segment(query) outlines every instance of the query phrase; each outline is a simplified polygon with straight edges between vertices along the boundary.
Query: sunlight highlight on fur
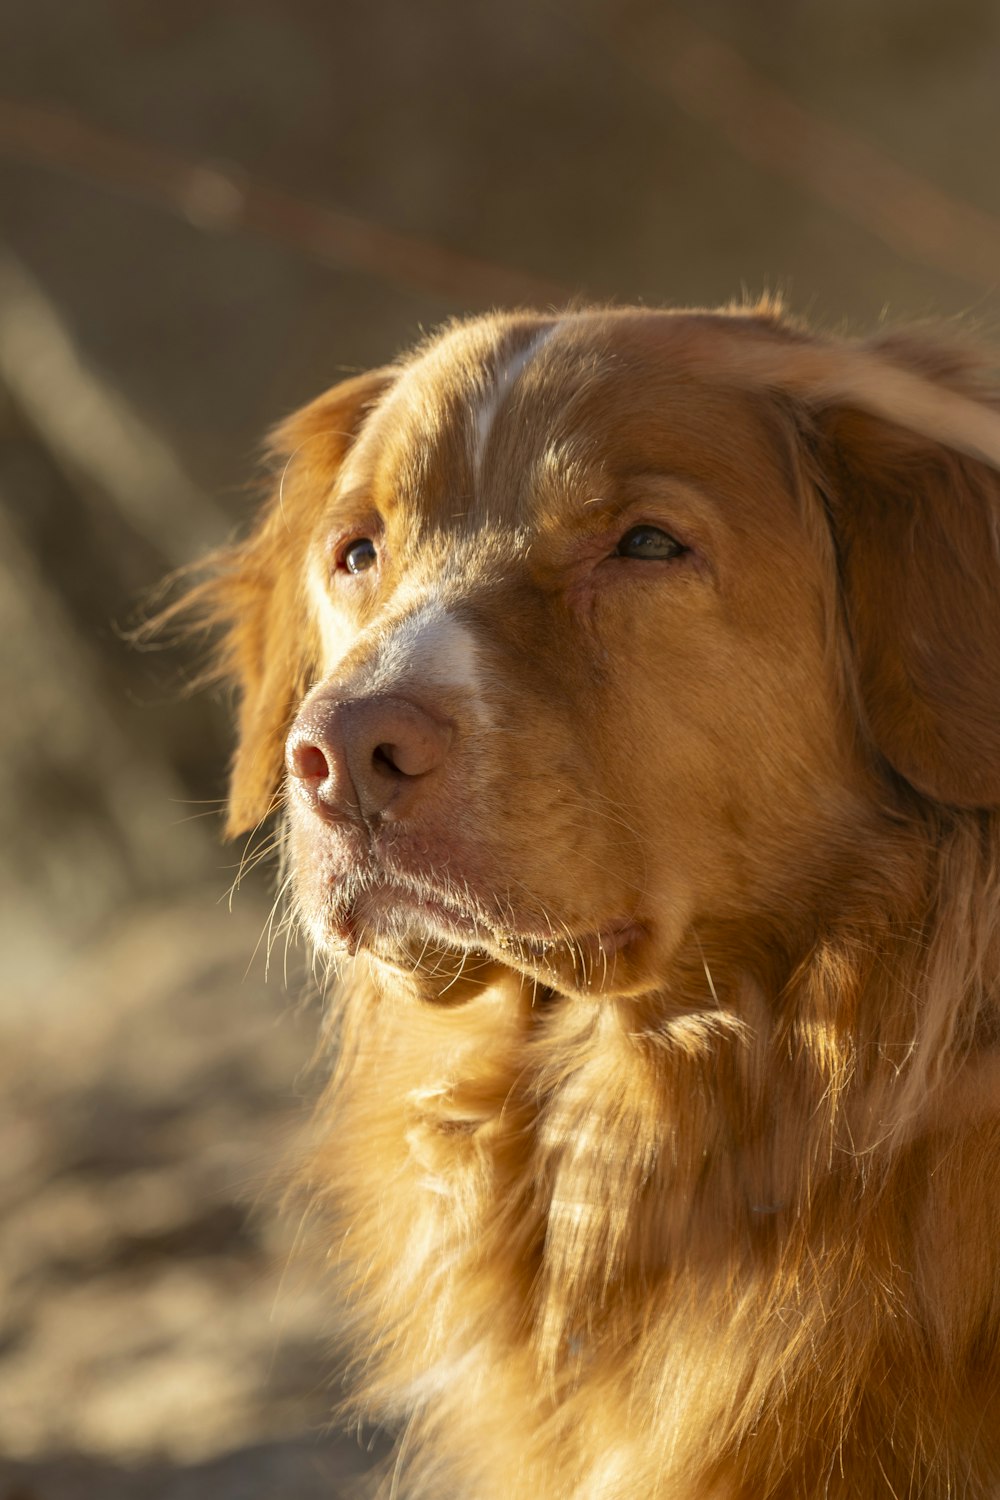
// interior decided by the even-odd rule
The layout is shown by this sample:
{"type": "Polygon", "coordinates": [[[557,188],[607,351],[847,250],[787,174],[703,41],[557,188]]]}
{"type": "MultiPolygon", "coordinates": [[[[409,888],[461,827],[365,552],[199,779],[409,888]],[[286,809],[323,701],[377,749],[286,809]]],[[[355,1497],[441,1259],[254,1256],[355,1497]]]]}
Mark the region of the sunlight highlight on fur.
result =
{"type": "Polygon", "coordinates": [[[401,1424],[388,1500],[903,1500],[993,1500],[1000,1491],[1000,1199],[1000,579],[1000,393],[975,355],[897,333],[860,343],[819,337],[765,305],[736,313],[585,309],[550,324],[532,312],[457,323],[398,365],[334,388],[278,433],[276,497],[247,541],[224,553],[191,598],[196,619],[223,631],[219,668],[242,692],[228,827],[247,836],[232,889],[263,860],[277,861],[277,891],[258,946],[308,939],[315,989],[328,998],[322,1045],[335,1062],[299,1182],[355,1342],[347,1412],[401,1424]],[[332,529],[376,517],[380,564],[356,587],[326,566],[332,529]]]}

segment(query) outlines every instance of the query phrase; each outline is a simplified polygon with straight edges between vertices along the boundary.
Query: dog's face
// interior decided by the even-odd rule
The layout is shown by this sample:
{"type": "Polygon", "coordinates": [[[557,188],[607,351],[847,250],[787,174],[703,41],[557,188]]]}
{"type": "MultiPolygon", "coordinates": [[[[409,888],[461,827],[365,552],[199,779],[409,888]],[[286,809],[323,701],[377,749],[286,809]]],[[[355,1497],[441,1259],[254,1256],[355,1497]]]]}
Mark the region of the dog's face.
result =
{"type": "MultiPolygon", "coordinates": [[[[257,572],[286,571],[256,628],[254,681],[247,693],[237,784],[254,781],[241,822],[269,788],[271,740],[284,733],[291,851],[300,908],[316,945],[328,951],[365,949],[390,964],[448,974],[450,955],[470,954],[515,968],[561,990],[633,994],[661,984],[681,940],[701,923],[767,922],[786,932],[833,871],[857,860],[871,831],[881,756],[859,706],[866,673],[890,677],[885,640],[871,645],[856,672],[858,637],[873,633],[843,599],[840,574],[865,567],[864,526],[831,528],[815,475],[816,439],[800,401],[752,374],[759,343],[794,361],[796,338],[758,319],[620,313],[492,318],[453,329],[403,366],[337,388],[287,425],[282,441],[290,455],[278,503],[255,549],[257,572]]],[[[934,776],[934,749],[921,757],[918,773],[934,776]]]]}
{"type": "Polygon", "coordinates": [[[835,596],[831,554],[816,546],[817,519],[804,511],[787,425],[759,397],[691,383],[643,325],[580,319],[560,324],[488,322],[452,333],[404,371],[369,414],[330,488],[309,545],[308,598],[322,644],[317,676],[287,740],[292,844],[301,902],[317,943],[359,945],[405,963],[426,944],[474,948],[565,987],[649,985],[693,917],[788,897],[780,875],[829,838],[824,824],[841,826],[854,771],[841,752],[841,689],[829,645],[835,596]]]}

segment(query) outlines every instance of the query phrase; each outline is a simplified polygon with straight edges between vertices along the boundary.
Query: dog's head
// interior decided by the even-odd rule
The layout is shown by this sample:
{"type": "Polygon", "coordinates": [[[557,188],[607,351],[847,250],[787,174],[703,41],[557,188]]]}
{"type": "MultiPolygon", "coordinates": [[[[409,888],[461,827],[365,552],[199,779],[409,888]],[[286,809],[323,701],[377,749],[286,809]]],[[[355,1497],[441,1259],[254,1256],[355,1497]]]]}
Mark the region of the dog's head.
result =
{"type": "Polygon", "coordinates": [[[682,939],[707,921],[786,931],[865,855],[876,825],[925,800],[972,807],[1000,801],[1000,652],[995,485],[1000,425],[964,364],[891,337],[867,346],[823,341],[759,314],[625,312],[495,316],[453,328],[400,364],[338,385],[279,429],[277,490],[256,532],[229,556],[203,596],[227,627],[226,664],[242,688],[240,740],[232,777],[230,831],[256,825],[284,787],[299,905],[316,943],[411,968],[424,956],[472,952],[565,991],[639,992],[661,982],[682,939]]]}

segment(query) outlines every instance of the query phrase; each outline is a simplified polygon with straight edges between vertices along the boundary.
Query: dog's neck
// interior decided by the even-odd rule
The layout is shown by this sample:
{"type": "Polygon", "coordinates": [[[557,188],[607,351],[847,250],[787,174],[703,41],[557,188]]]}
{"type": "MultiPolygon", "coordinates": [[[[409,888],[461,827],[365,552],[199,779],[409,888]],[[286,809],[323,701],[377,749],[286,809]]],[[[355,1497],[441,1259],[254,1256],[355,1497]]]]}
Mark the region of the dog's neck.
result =
{"type": "Polygon", "coordinates": [[[995,971],[996,905],[975,897],[995,833],[961,817],[942,833],[940,883],[914,860],[907,907],[826,929],[825,940],[780,951],[761,940],[739,952],[706,923],[677,958],[670,990],[626,1001],[557,995],[502,967],[484,968],[459,1003],[435,1003],[393,981],[380,996],[367,974],[344,994],[348,1041],[319,1171],[347,1216],[343,1251],[353,1298],[391,1338],[366,1394],[385,1408],[444,1399],[462,1370],[503,1369],[556,1410],[595,1380],[634,1391],[635,1411],[662,1414],[678,1473],[702,1458],[684,1442],[703,1443],[707,1420],[737,1446],[796,1389],[829,1397],[832,1371],[844,1365],[841,1393],[845,1414],[884,1356],[885,1331],[899,1317],[921,1329],[920,1279],[936,1251],[925,1238],[947,1213],[944,1163],[956,1140],[955,1111],[939,1104],[958,1079],[968,1101],[967,1131],[997,1116],[1000,1070],[978,1042],[996,1022],[996,997],[985,992],[980,975],[995,971]],[[967,903],[963,994],[942,994],[938,975],[956,972],[955,954],[938,955],[926,935],[957,926],[939,920],[941,902],[967,903]],[[903,1191],[915,1204],[913,1233],[871,1262],[880,1212],[903,1191]],[[653,1317],[661,1325],[653,1347],[671,1349],[670,1368],[645,1369],[641,1328],[653,1317]],[[907,1017],[885,1001],[907,994],[907,1017]],[[946,1112],[949,1139],[937,1134],[946,1112]]]}

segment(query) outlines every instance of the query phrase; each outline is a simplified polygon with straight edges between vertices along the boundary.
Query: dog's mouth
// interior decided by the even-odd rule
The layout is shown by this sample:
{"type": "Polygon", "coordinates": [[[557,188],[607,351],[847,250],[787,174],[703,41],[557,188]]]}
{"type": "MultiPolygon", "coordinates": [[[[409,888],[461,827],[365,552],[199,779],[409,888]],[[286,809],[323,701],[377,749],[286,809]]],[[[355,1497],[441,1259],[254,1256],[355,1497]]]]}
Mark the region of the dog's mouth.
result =
{"type": "Polygon", "coordinates": [[[507,903],[483,901],[466,889],[460,893],[432,888],[428,883],[385,876],[369,876],[355,871],[329,888],[323,935],[330,948],[351,956],[364,949],[380,959],[410,968],[442,947],[480,955],[544,980],[577,990],[602,990],[615,978],[626,952],[640,940],[643,930],[635,920],[623,919],[583,926],[550,919],[533,919],[507,903]]]}

